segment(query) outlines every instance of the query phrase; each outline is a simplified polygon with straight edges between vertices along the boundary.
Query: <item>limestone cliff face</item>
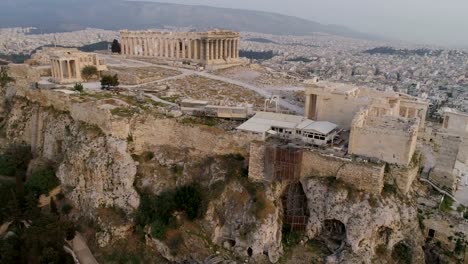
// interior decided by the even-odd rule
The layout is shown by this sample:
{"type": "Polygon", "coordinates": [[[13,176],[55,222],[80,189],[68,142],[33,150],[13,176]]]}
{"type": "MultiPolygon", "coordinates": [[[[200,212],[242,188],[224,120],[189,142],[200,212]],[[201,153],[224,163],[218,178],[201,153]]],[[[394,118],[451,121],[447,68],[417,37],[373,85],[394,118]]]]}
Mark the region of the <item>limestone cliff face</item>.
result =
{"type": "Polygon", "coordinates": [[[258,197],[254,200],[243,186],[236,182],[228,185],[222,195],[210,204],[205,218],[212,228],[212,239],[215,243],[219,244],[241,256],[248,257],[252,257],[259,262],[265,259],[265,255],[271,263],[276,263],[281,255],[282,251],[281,236],[281,208],[274,206],[273,202],[279,199],[278,193],[273,192],[274,186],[264,186],[265,190],[258,191],[265,195],[263,203],[266,203],[265,208],[255,208],[258,197]]]}
{"type": "Polygon", "coordinates": [[[334,256],[329,258],[330,262],[347,263],[392,263],[384,259],[389,258],[396,244],[403,242],[411,248],[413,263],[424,263],[424,254],[422,250],[423,238],[418,221],[416,208],[394,196],[384,197],[372,197],[366,194],[358,193],[352,189],[332,186],[322,179],[314,178],[303,179],[304,188],[307,197],[310,216],[307,228],[307,236],[312,239],[316,238],[341,240],[341,248],[337,249],[334,256]],[[342,236],[338,234],[341,230],[342,236]]]}
{"type": "Polygon", "coordinates": [[[100,207],[118,207],[130,212],[137,208],[139,203],[139,196],[133,187],[136,171],[136,164],[127,150],[127,142],[123,140],[104,135],[98,127],[89,125],[72,119],[67,113],[58,112],[52,108],[46,108],[23,99],[17,98],[11,108],[8,118],[6,131],[8,139],[13,142],[20,142],[30,144],[35,156],[55,163],[58,167],[57,175],[60,180],[68,198],[72,200],[82,213],[89,216],[93,216],[94,210],[100,207]]]}

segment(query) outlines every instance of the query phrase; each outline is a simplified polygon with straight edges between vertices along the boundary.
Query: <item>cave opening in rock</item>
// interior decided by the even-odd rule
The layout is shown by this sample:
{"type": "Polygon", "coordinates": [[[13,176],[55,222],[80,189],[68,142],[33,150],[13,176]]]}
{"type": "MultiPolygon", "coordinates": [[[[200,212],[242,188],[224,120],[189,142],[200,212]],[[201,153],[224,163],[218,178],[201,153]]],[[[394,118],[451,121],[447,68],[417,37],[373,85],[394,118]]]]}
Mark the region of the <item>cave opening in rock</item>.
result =
{"type": "Polygon", "coordinates": [[[225,247],[232,248],[236,245],[236,241],[232,239],[226,239],[224,243],[225,247]]]}
{"type": "Polygon", "coordinates": [[[329,219],[324,221],[322,228],[322,232],[320,237],[326,244],[331,251],[335,251],[342,247],[344,245],[346,238],[346,226],[341,221],[334,219],[329,219]]]}
{"type": "Polygon", "coordinates": [[[251,257],[253,255],[253,251],[251,247],[249,247],[247,251],[248,256],[251,257]]]}
{"type": "Polygon", "coordinates": [[[393,231],[391,228],[383,226],[380,226],[377,233],[377,239],[378,239],[376,244],[379,245],[388,245],[389,241],[390,241],[390,237],[393,231]]]}
{"type": "Polygon", "coordinates": [[[287,188],[282,198],[284,211],[284,215],[283,224],[291,230],[289,231],[301,231],[305,230],[309,215],[307,200],[302,184],[299,182],[291,183],[287,188]]]}

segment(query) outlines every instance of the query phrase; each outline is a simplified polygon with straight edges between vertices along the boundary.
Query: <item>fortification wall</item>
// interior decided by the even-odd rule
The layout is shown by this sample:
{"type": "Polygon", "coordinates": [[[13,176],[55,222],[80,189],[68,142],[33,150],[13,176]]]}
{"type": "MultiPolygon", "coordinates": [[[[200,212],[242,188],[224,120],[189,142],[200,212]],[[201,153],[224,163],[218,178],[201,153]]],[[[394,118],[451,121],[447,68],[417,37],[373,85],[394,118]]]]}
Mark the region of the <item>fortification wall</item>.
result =
{"type": "Polygon", "coordinates": [[[267,178],[265,174],[266,170],[265,169],[266,165],[265,160],[266,155],[265,150],[266,152],[266,147],[264,143],[262,142],[257,141],[253,141],[250,145],[249,162],[249,167],[248,176],[252,181],[257,182],[261,182],[265,180],[267,178]]]}
{"type": "Polygon", "coordinates": [[[455,166],[459,153],[459,149],[461,145],[461,137],[444,134],[437,134],[434,141],[438,143],[438,150],[436,156],[436,163],[430,175],[430,180],[436,184],[447,189],[452,190],[455,188],[456,180],[456,175],[454,175],[454,170],[455,166]]]}
{"type": "Polygon", "coordinates": [[[406,194],[408,193],[413,182],[416,178],[418,174],[419,170],[419,164],[411,164],[413,165],[408,167],[406,166],[391,166],[390,168],[390,172],[389,172],[391,176],[395,181],[395,183],[397,187],[400,191],[401,193],[406,194]]]}
{"type": "MultiPolygon", "coordinates": [[[[317,108],[317,121],[328,121],[336,124],[345,129],[350,128],[353,119],[356,113],[362,108],[367,106],[370,102],[369,98],[363,97],[354,97],[335,94],[332,94],[324,96],[318,96],[316,110],[317,108]]],[[[310,111],[306,111],[307,114],[310,111]]]]}
{"type": "Polygon", "coordinates": [[[356,155],[379,159],[392,164],[408,165],[416,148],[417,133],[413,133],[394,131],[372,128],[353,127],[350,136],[350,153],[356,155]]]}
{"type": "Polygon", "coordinates": [[[302,178],[313,177],[335,177],[351,185],[360,190],[375,194],[380,194],[384,183],[383,176],[384,178],[384,164],[379,165],[353,161],[350,161],[335,157],[325,156],[317,152],[311,151],[303,151],[301,176],[302,178]]]}
{"type": "MultiPolygon", "coordinates": [[[[360,190],[379,195],[383,187],[384,179],[384,164],[379,165],[342,159],[337,157],[327,156],[315,151],[304,150],[301,158],[300,171],[300,178],[321,177],[334,177],[343,181],[360,190]]],[[[266,162],[267,158],[265,143],[261,142],[253,142],[250,146],[249,171],[249,178],[254,181],[260,182],[267,181],[274,178],[269,173],[279,168],[281,164],[276,168],[277,165],[266,162]],[[272,170],[270,167],[274,167],[272,170]]]]}

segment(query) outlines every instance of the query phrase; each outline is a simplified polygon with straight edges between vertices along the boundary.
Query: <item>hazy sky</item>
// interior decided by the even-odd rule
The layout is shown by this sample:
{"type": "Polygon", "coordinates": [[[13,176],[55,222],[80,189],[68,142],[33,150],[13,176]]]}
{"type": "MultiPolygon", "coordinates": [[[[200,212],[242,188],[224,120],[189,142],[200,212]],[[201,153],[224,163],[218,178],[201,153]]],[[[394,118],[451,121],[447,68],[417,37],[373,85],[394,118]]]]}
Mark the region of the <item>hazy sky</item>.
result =
{"type": "Polygon", "coordinates": [[[212,6],[270,11],[304,18],[327,24],[337,24],[342,25],[365,32],[380,34],[387,37],[419,43],[468,46],[468,0],[159,0],[152,0],[158,2],[207,5],[212,6]]]}

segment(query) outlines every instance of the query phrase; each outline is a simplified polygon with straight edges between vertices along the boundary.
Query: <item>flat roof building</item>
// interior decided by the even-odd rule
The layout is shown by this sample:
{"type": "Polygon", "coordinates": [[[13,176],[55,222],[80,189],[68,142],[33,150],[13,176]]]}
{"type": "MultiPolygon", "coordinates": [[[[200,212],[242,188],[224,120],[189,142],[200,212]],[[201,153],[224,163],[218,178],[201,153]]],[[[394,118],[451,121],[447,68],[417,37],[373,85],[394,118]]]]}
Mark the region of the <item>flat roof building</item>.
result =
{"type": "Polygon", "coordinates": [[[237,128],[239,130],[262,135],[263,140],[268,136],[275,136],[287,139],[297,139],[309,144],[321,146],[331,142],[337,134],[337,125],[326,121],[314,121],[301,116],[267,112],[257,112],[254,116],[237,128]]]}

